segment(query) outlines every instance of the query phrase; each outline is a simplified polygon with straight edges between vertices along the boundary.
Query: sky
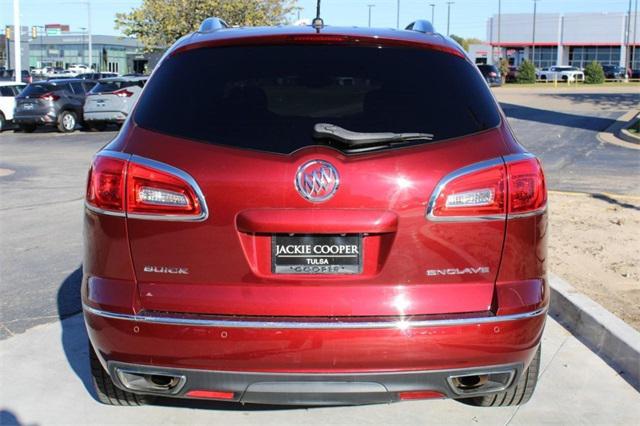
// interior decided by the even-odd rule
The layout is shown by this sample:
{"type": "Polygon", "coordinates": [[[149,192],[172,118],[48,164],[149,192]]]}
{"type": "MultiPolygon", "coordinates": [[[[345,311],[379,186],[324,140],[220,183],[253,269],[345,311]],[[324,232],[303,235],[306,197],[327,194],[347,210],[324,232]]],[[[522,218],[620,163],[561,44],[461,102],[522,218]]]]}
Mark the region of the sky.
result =
{"type": "MultiPolygon", "coordinates": [[[[91,4],[92,33],[103,35],[122,35],[113,25],[116,12],[125,12],[140,5],[141,0],[20,0],[21,25],[42,25],[50,23],[69,24],[72,31],[80,31],[81,27],[87,27],[87,1],[91,4]]],[[[372,8],[372,26],[387,27],[396,27],[396,0],[322,0],[322,16],[326,25],[368,26],[368,4],[376,5],[372,8]]],[[[486,39],[486,20],[498,10],[498,0],[453,0],[451,7],[450,32],[466,38],[472,37],[486,39]]],[[[607,12],[624,12],[628,10],[629,0],[539,0],[537,4],[538,13],[607,12]]],[[[431,19],[431,3],[436,4],[434,24],[438,32],[446,33],[447,15],[447,0],[400,0],[400,24],[404,27],[413,20],[420,18],[431,19]]],[[[533,9],[533,0],[502,0],[502,13],[531,13],[533,9]]],[[[0,28],[13,23],[13,0],[0,0],[0,28]]],[[[312,18],[315,14],[316,0],[298,0],[301,18],[312,18]]],[[[291,19],[296,20],[297,13],[291,19]]]]}

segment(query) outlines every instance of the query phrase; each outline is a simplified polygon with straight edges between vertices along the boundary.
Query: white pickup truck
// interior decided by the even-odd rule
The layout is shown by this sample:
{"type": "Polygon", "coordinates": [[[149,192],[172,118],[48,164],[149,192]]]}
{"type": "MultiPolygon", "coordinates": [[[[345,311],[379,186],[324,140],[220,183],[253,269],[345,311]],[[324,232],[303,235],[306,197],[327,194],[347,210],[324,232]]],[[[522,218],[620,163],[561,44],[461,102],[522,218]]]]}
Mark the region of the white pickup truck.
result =
{"type": "Polygon", "coordinates": [[[546,67],[536,71],[536,78],[540,80],[548,80],[552,81],[555,80],[565,82],[580,82],[584,81],[584,73],[579,69],[575,67],[567,66],[553,66],[551,67],[546,67]]]}

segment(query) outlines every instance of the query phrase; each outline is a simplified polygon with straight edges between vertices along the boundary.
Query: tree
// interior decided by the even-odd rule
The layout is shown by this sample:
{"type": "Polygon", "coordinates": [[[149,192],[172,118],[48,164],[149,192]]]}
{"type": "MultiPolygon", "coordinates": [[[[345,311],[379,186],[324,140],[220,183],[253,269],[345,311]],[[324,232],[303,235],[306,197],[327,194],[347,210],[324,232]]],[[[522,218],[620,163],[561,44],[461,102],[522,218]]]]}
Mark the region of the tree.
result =
{"type": "Polygon", "coordinates": [[[452,39],[458,43],[465,51],[468,51],[468,45],[463,37],[458,36],[454,34],[451,34],[450,37],[452,39]]]}
{"type": "Polygon", "coordinates": [[[503,84],[505,83],[507,75],[508,75],[509,71],[509,63],[507,59],[505,58],[501,58],[499,62],[498,66],[501,76],[503,84]]]}
{"type": "Polygon", "coordinates": [[[528,61],[529,60],[524,60],[520,66],[518,71],[517,80],[518,83],[535,83],[536,79],[535,68],[532,62],[528,61]]]}
{"type": "Polygon", "coordinates": [[[483,43],[480,39],[476,38],[468,38],[466,39],[462,37],[456,35],[451,33],[450,38],[451,38],[459,44],[464,50],[468,52],[469,50],[469,45],[474,44],[481,44],[483,43]]]}
{"type": "Polygon", "coordinates": [[[211,16],[216,16],[226,21],[229,25],[250,26],[283,24],[287,22],[287,16],[293,9],[293,0],[143,0],[142,5],[126,13],[118,13],[115,20],[116,28],[121,29],[125,35],[137,37],[144,45],[145,50],[149,51],[159,47],[168,47],[181,37],[196,30],[204,19],[211,16]]]}
{"type": "Polygon", "coordinates": [[[605,76],[602,65],[599,62],[593,61],[586,65],[584,70],[585,78],[585,84],[600,84],[605,82],[605,76]]]}

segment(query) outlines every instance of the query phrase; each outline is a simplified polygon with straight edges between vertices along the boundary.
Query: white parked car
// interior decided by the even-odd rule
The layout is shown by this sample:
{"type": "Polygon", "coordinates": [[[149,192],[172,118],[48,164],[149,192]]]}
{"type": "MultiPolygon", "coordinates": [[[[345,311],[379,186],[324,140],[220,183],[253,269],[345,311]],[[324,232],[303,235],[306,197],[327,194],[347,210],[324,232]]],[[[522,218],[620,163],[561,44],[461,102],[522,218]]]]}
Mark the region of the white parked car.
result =
{"type": "Polygon", "coordinates": [[[73,73],[75,77],[77,74],[81,74],[91,72],[91,70],[87,65],[77,64],[73,64],[66,70],[70,73],[73,73]]]}
{"type": "Polygon", "coordinates": [[[541,70],[536,70],[536,78],[542,80],[556,80],[564,82],[571,82],[584,81],[584,73],[579,69],[575,67],[567,66],[553,66],[540,69],[541,70]]]}
{"type": "Polygon", "coordinates": [[[8,123],[13,120],[15,105],[15,98],[24,88],[27,85],[23,83],[17,83],[13,81],[0,82],[0,131],[4,130],[8,127],[8,123]]]}
{"type": "Polygon", "coordinates": [[[74,78],[77,74],[77,72],[72,72],[72,71],[59,68],[56,68],[46,74],[47,79],[68,78],[74,78]]]}

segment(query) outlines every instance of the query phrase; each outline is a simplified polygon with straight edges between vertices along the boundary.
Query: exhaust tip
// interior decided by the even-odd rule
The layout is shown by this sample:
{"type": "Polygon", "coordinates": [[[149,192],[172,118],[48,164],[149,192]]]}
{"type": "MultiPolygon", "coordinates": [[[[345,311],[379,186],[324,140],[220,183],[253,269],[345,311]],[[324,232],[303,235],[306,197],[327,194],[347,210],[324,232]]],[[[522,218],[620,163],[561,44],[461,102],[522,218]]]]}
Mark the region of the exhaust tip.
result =
{"type": "Polygon", "coordinates": [[[115,369],[119,380],[125,388],[135,391],[169,394],[176,394],[181,390],[186,382],[186,377],[182,375],[174,375],[163,373],[156,373],[142,372],[127,370],[115,369]]]}
{"type": "Polygon", "coordinates": [[[487,384],[489,380],[489,376],[485,374],[483,375],[475,375],[469,376],[453,377],[452,380],[453,385],[460,389],[466,390],[470,390],[477,389],[487,384]]]}
{"type": "Polygon", "coordinates": [[[449,376],[447,380],[453,392],[459,395],[481,394],[501,391],[507,388],[513,381],[516,371],[514,370],[507,370],[496,372],[480,372],[476,374],[449,376]]]}

